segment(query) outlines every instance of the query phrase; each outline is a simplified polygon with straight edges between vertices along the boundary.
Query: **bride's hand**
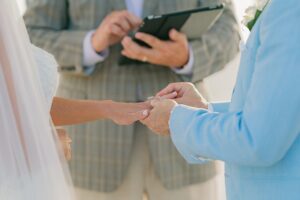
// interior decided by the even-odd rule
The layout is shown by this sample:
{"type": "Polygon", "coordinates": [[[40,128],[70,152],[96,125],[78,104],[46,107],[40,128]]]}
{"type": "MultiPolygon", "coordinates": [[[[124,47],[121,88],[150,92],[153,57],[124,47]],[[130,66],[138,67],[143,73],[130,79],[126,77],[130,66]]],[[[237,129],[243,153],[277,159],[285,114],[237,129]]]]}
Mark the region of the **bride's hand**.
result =
{"type": "Polygon", "coordinates": [[[149,112],[151,108],[150,102],[136,103],[126,103],[112,102],[110,107],[109,108],[108,112],[109,114],[109,118],[117,124],[122,125],[129,125],[137,121],[145,119],[149,114],[149,112]]]}
{"type": "Polygon", "coordinates": [[[71,154],[72,156],[71,150],[72,152],[71,145],[72,140],[71,139],[66,132],[65,129],[61,128],[56,128],[56,131],[58,135],[59,140],[61,144],[64,154],[65,157],[67,161],[71,160],[71,154]]]}

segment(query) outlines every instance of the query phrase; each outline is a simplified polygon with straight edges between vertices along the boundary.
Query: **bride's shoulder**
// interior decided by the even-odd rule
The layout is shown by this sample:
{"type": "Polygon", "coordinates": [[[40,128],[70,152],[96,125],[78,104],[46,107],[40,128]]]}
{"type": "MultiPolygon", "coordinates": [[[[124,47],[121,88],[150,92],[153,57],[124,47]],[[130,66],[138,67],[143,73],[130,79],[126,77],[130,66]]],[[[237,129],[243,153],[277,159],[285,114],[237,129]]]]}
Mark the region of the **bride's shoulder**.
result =
{"type": "Polygon", "coordinates": [[[58,65],[53,55],[42,49],[32,44],[32,49],[35,60],[39,66],[41,64],[54,67],[58,67],[58,65]]]}
{"type": "Polygon", "coordinates": [[[45,95],[47,103],[48,108],[50,109],[53,96],[54,96],[57,87],[58,81],[58,65],[53,55],[52,55],[44,50],[33,45],[32,44],[32,49],[37,68],[37,71],[40,79],[41,85],[45,95]]]}

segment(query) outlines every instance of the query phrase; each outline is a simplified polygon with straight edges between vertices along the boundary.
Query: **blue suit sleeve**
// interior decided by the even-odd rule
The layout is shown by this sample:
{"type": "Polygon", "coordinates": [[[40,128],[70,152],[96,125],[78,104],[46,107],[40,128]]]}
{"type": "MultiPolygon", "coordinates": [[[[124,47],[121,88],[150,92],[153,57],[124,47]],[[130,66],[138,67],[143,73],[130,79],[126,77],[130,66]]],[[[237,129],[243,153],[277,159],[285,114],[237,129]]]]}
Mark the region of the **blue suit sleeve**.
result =
{"type": "Polygon", "coordinates": [[[217,103],[211,103],[212,109],[213,107],[213,112],[217,112],[222,113],[228,112],[229,107],[230,103],[228,102],[219,102],[217,103]]]}
{"type": "Polygon", "coordinates": [[[174,143],[181,154],[189,161],[189,158],[205,157],[222,160],[229,163],[251,166],[270,166],[282,159],[300,134],[300,94],[299,90],[300,82],[300,69],[299,65],[300,61],[300,52],[299,48],[300,40],[300,28],[298,19],[300,18],[300,2],[292,0],[283,1],[272,0],[261,22],[260,39],[260,46],[257,53],[254,71],[252,76],[252,80],[243,109],[239,112],[213,113],[180,105],[174,108],[170,121],[171,136],[174,143]]]}

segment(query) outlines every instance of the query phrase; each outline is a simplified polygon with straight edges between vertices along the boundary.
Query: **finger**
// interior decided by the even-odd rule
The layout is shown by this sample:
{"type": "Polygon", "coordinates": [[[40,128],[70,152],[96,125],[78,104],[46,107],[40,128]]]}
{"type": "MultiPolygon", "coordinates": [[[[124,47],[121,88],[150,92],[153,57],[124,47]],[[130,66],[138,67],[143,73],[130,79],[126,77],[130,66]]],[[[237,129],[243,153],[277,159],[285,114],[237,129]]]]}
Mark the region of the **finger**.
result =
{"type": "Polygon", "coordinates": [[[138,116],[138,120],[142,120],[148,117],[150,113],[150,111],[148,110],[141,110],[143,111],[139,111],[138,116]]]}
{"type": "Polygon", "coordinates": [[[69,161],[71,160],[72,156],[72,151],[70,147],[65,154],[66,160],[69,161]]]}
{"type": "Polygon", "coordinates": [[[126,12],[126,17],[130,24],[132,28],[136,28],[138,26],[142,23],[142,19],[135,15],[127,11],[126,12]]]}
{"type": "Polygon", "coordinates": [[[65,143],[63,144],[62,144],[64,155],[66,159],[66,160],[70,160],[71,158],[71,150],[72,152],[71,145],[69,143],[65,143]]]}
{"type": "Polygon", "coordinates": [[[137,44],[134,42],[133,42],[131,38],[127,36],[127,37],[124,38],[121,43],[122,43],[124,50],[123,54],[124,52],[127,55],[131,58],[135,59],[140,60],[142,61],[144,57],[147,57],[147,59],[151,59],[153,56],[153,52],[152,54],[151,49],[142,47],[137,44]]]}
{"type": "Polygon", "coordinates": [[[127,18],[122,18],[118,19],[114,24],[116,24],[120,27],[121,27],[124,32],[128,33],[131,29],[131,25],[129,21],[128,22],[127,18]]]}
{"type": "Polygon", "coordinates": [[[65,132],[65,129],[61,127],[55,127],[56,131],[59,132],[65,132]]]}
{"type": "Polygon", "coordinates": [[[148,117],[145,118],[140,120],[140,122],[146,126],[149,126],[151,119],[151,113],[149,113],[148,117]]]}
{"type": "Polygon", "coordinates": [[[151,102],[151,104],[154,108],[154,110],[156,106],[157,108],[158,104],[159,106],[162,101],[161,99],[156,98],[152,100],[151,100],[150,104],[151,102]]]}
{"type": "Polygon", "coordinates": [[[66,134],[66,132],[64,128],[56,128],[56,132],[59,134],[66,134]]]}
{"type": "Polygon", "coordinates": [[[155,119],[157,118],[155,117],[157,113],[156,112],[158,111],[152,110],[151,110],[149,115],[146,119],[139,121],[143,124],[148,127],[151,131],[156,132],[155,129],[156,124],[157,124],[155,119]]]}
{"type": "Polygon", "coordinates": [[[72,142],[72,139],[65,133],[61,134],[60,132],[59,137],[59,138],[61,142],[70,143],[72,142]]]}
{"type": "Polygon", "coordinates": [[[60,140],[62,143],[66,143],[71,144],[72,142],[71,138],[67,137],[63,137],[65,138],[60,138],[60,140]]]}
{"type": "Polygon", "coordinates": [[[72,140],[71,137],[67,135],[66,140],[66,142],[70,144],[71,142],[72,144],[72,140]]]}
{"type": "Polygon", "coordinates": [[[112,24],[110,27],[110,32],[114,35],[121,37],[125,36],[125,35],[128,33],[124,31],[120,26],[116,24],[112,24]]]}
{"type": "Polygon", "coordinates": [[[132,49],[127,47],[126,49],[125,46],[124,46],[122,41],[123,48],[124,48],[121,52],[122,55],[132,59],[137,59],[137,57],[136,52],[132,50],[132,49]]]}
{"type": "Polygon", "coordinates": [[[135,34],[135,38],[136,38],[144,42],[150,46],[154,48],[157,48],[162,46],[162,41],[155,37],[149,34],[144,33],[140,32],[139,32],[135,34]]]}
{"type": "Polygon", "coordinates": [[[59,132],[57,133],[58,135],[59,140],[63,142],[68,140],[66,133],[67,132],[59,132]]]}
{"type": "Polygon", "coordinates": [[[181,84],[179,83],[172,83],[168,85],[168,86],[157,93],[156,96],[162,97],[163,96],[168,95],[174,92],[177,92],[177,94],[180,89],[179,85],[181,84]]]}
{"type": "Polygon", "coordinates": [[[146,110],[137,111],[139,112],[130,113],[130,114],[132,117],[134,121],[144,120],[145,119],[149,116],[150,112],[149,110],[145,109],[146,110]]]}
{"type": "Polygon", "coordinates": [[[176,41],[181,41],[186,40],[186,35],[177,31],[178,30],[173,29],[169,32],[169,36],[171,40],[176,41]]]}
{"type": "Polygon", "coordinates": [[[177,91],[173,92],[169,94],[167,94],[163,96],[160,97],[163,99],[175,99],[177,97],[178,93],[176,92],[177,91]]]}
{"type": "Polygon", "coordinates": [[[173,99],[175,100],[177,104],[181,104],[186,105],[187,103],[186,99],[180,98],[175,98],[177,99],[173,99]]]}

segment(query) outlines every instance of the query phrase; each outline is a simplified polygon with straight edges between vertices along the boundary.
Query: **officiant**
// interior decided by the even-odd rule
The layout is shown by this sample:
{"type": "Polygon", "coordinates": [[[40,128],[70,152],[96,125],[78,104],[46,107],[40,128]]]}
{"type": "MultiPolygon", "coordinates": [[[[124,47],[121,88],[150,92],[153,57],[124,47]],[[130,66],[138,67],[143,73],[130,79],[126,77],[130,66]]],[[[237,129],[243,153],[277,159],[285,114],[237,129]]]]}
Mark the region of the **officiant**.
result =
{"type": "MultiPolygon", "coordinates": [[[[153,48],[146,53],[144,48],[133,42],[127,35],[142,23],[142,18],[149,15],[160,14],[216,4],[219,0],[154,0],[150,1],[136,0],[27,0],[28,8],[24,17],[33,43],[53,54],[56,58],[60,66],[60,84],[58,95],[64,97],[80,99],[110,99],[118,101],[131,102],[144,101],[169,83],[187,80],[196,83],[202,93],[206,93],[203,88],[202,79],[222,69],[237,53],[239,40],[238,25],[233,12],[233,6],[231,0],[224,0],[225,6],[224,12],[211,28],[204,34],[192,39],[181,33],[174,30],[170,32],[170,41],[164,41],[144,35],[139,35],[140,39],[152,44],[153,48]],[[120,66],[119,61],[121,55],[144,62],[138,64],[134,62],[120,66]]],[[[73,140],[73,158],[70,164],[71,171],[79,199],[120,199],[141,200],[145,192],[149,199],[203,199],[207,200],[214,199],[217,185],[215,163],[208,163],[197,166],[189,165],[179,154],[169,138],[157,136],[141,124],[125,127],[118,126],[108,121],[100,121],[82,125],[67,128],[73,140]]]]}

